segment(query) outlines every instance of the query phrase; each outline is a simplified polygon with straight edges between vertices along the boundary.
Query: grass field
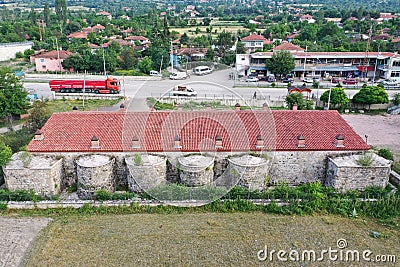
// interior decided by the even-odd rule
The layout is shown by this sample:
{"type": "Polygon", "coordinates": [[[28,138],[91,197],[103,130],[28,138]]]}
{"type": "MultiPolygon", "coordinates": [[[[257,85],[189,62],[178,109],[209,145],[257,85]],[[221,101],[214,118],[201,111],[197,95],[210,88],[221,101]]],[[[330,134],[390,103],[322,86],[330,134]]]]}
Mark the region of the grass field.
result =
{"type": "Polygon", "coordinates": [[[116,104],[121,101],[122,97],[121,99],[105,100],[85,100],[84,103],[84,108],[83,105],[83,100],[56,100],[48,101],[46,106],[49,113],[50,114],[54,113],[55,112],[61,112],[72,111],[73,106],[77,106],[79,110],[87,110],[85,111],[93,110],[97,110],[101,108],[106,107],[112,106],[116,104]]]}
{"type": "Polygon", "coordinates": [[[314,250],[318,253],[324,249],[338,249],[337,244],[338,239],[345,239],[348,245],[344,250],[371,250],[374,258],[377,254],[394,255],[400,260],[400,233],[396,230],[388,228],[371,220],[353,219],[330,216],[299,217],[291,216],[278,216],[261,213],[185,213],[181,214],[154,214],[106,215],[56,217],[39,236],[26,261],[26,266],[329,266],[397,266],[393,264],[382,264],[361,262],[329,262],[326,255],[324,262],[279,262],[275,253],[273,262],[260,262],[257,258],[257,252],[268,246],[268,250],[296,250],[300,253],[304,250],[314,250]],[[380,238],[371,237],[371,232],[380,232],[380,238]]]}

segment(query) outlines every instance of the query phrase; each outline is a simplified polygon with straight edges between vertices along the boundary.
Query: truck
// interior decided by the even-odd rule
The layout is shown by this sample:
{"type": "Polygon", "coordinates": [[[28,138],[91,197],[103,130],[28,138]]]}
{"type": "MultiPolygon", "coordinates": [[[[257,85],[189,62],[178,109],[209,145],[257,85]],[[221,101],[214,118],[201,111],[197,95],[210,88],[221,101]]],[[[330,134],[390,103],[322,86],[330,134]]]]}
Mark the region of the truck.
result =
{"type": "Polygon", "coordinates": [[[197,96],[197,92],[192,88],[187,86],[182,85],[178,85],[173,88],[172,93],[173,96],[197,96]]]}
{"type": "Polygon", "coordinates": [[[185,72],[173,72],[175,73],[171,73],[169,77],[172,80],[185,79],[189,77],[189,75],[185,72]]]}
{"type": "Polygon", "coordinates": [[[120,82],[117,78],[109,77],[105,80],[50,80],[49,84],[51,91],[62,93],[76,93],[83,92],[101,94],[118,94],[120,91],[120,82]]]}

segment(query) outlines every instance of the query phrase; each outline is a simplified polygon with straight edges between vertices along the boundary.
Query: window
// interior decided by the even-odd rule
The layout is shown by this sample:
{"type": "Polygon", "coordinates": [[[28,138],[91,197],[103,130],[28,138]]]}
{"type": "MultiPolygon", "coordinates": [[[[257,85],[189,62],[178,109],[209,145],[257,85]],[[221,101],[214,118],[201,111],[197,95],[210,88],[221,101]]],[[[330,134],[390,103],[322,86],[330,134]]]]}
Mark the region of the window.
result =
{"type": "Polygon", "coordinates": [[[400,65],[400,61],[393,61],[393,65],[391,66],[395,67],[399,67],[400,65]]]}
{"type": "Polygon", "coordinates": [[[44,63],[45,60],[42,58],[40,60],[41,63],[44,63]]]}
{"type": "Polygon", "coordinates": [[[46,65],[42,65],[42,69],[46,69],[46,65]]]}

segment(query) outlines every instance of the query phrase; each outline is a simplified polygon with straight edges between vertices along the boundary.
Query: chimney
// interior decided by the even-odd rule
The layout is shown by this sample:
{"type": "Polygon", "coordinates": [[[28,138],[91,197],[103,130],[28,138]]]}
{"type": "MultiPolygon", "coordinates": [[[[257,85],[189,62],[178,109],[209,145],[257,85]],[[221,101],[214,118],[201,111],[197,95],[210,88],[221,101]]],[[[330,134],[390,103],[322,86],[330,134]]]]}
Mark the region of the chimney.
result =
{"type": "Polygon", "coordinates": [[[140,144],[139,139],[137,136],[134,136],[132,140],[132,148],[136,148],[136,149],[140,148],[140,144]]]}
{"type": "Polygon", "coordinates": [[[99,149],[100,147],[99,138],[97,136],[93,135],[93,137],[91,139],[91,148],[94,149],[99,149]]]}
{"type": "Polygon", "coordinates": [[[37,130],[34,135],[34,140],[35,140],[39,141],[44,139],[44,135],[42,131],[41,130],[37,130]]]}
{"type": "Polygon", "coordinates": [[[211,110],[212,108],[211,109],[211,104],[209,103],[207,103],[206,108],[207,110],[211,110]]]}
{"type": "Polygon", "coordinates": [[[178,103],[176,106],[178,111],[182,111],[182,104],[178,103]]]}
{"type": "Polygon", "coordinates": [[[240,110],[240,106],[241,107],[239,103],[236,103],[235,108],[235,110],[240,110]]]}
{"type": "Polygon", "coordinates": [[[125,107],[124,103],[121,103],[120,107],[120,111],[125,111],[125,107]]]}
{"type": "Polygon", "coordinates": [[[215,141],[215,148],[223,148],[222,141],[222,137],[219,135],[217,135],[215,141]]]}
{"type": "Polygon", "coordinates": [[[338,134],[335,139],[334,146],[335,144],[335,147],[341,148],[345,147],[344,144],[344,136],[342,134],[338,134]]]}
{"type": "Polygon", "coordinates": [[[154,112],[155,110],[154,106],[152,104],[150,107],[150,112],[154,112]]]}
{"type": "Polygon", "coordinates": [[[256,148],[260,148],[258,149],[264,148],[264,140],[262,136],[260,135],[257,136],[256,148]]]}
{"type": "Polygon", "coordinates": [[[180,135],[176,135],[174,141],[174,148],[175,148],[179,149],[182,148],[181,144],[181,140],[179,136],[180,135]]]}
{"type": "Polygon", "coordinates": [[[298,106],[299,105],[295,104],[292,106],[292,110],[298,110],[298,106]]]}
{"type": "Polygon", "coordinates": [[[297,138],[297,147],[300,148],[304,148],[305,146],[305,140],[304,136],[300,134],[297,138]]]}
{"type": "Polygon", "coordinates": [[[264,110],[268,110],[268,104],[267,103],[263,103],[262,109],[264,110]]]}
{"type": "Polygon", "coordinates": [[[77,112],[78,111],[78,107],[76,106],[74,106],[72,110],[74,111],[72,112],[77,112]]]}

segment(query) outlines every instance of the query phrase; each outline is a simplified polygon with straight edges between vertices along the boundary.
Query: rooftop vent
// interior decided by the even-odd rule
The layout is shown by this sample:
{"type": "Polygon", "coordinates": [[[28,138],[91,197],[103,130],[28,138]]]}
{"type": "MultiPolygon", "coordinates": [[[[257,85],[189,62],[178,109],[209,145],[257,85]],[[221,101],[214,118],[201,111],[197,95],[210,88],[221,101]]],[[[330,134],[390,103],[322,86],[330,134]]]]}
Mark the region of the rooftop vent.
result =
{"type": "Polygon", "coordinates": [[[44,139],[44,135],[42,131],[41,130],[37,130],[34,135],[34,140],[35,140],[39,141],[44,139]]]}
{"type": "Polygon", "coordinates": [[[300,148],[304,148],[305,146],[305,138],[304,136],[300,134],[297,138],[297,147],[300,148]]]}
{"type": "Polygon", "coordinates": [[[100,147],[99,138],[97,136],[93,135],[93,137],[91,139],[91,148],[94,149],[99,149],[100,147]]]}
{"type": "Polygon", "coordinates": [[[239,103],[236,103],[235,108],[235,110],[240,110],[240,106],[241,107],[239,103]]]}
{"type": "Polygon", "coordinates": [[[215,141],[215,148],[223,148],[222,141],[222,137],[219,135],[217,135],[215,141]]]}
{"type": "Polygon", "coordinates": [[[174,139],[174,148],[178,149],[182,148],[181,144],[181,140],[179,136],[180,135],[176,135],[174,139]]]}
{"type": "Polygon", "coordinates": [[[345,147],[344,144],[344,136],[342,134],[338,134],[335,139],[334,146],[335,144],[335,147],[341,148],[345,147]]]}
{"type": "Polygon", "coordinates": [[[257,138],[256,144],[256,148],[260,148],[258,149],[264,148],[264,140],[262,136],[260,135],[258,135],[257,138]]]}
{"type": "Polygon", "coordinates": [[[75,106],[71,109],[75,112],[76,111],[78,111],[78,107],[76,106],[75,106]]]}
{"type": "Polygon", "coordinates": [[[140,144],[139,138],[136,136],[134,136],[132,140],[132,148],[136,148],[137,149],[141,147],[140,144]]]}

